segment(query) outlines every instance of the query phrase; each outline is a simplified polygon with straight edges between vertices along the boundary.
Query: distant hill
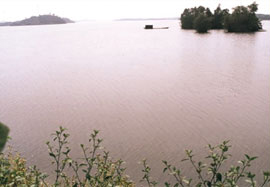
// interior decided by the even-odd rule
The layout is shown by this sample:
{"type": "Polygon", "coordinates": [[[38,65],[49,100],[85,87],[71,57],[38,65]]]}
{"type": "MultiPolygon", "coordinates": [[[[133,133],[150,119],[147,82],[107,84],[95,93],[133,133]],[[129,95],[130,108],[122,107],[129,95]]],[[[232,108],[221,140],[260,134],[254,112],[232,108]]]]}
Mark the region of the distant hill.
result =
{"type": "Polygon", "coordinates": [[[33,16],[29,18],[19,21],[14,22],[10,22],[0,23],[0,26],[16,26],[33,25],[40,25],[57,24],[63,24],[70,23],[74,22],[67,18],[63,18],[53,15],[41,15],[37,16],[33,16]]]}
{"type": "Polygon", "coordinates": [[[270,15],[268,14],[256,14],[259,19],[262,20],[270,20],[270,15]]]}

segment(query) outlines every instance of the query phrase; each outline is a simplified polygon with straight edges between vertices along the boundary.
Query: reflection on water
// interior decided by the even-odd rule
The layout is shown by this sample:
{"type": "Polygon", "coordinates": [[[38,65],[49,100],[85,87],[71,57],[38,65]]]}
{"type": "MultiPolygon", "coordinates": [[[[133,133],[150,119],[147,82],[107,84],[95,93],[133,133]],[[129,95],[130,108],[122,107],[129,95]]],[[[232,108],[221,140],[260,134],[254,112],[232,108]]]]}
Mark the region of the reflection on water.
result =
{"type": "MultiPolygon", "coordinates": [[[[146,31],[142,29],[147,22],[129,22],[95,22],[45,26],[21,27],[0,27],[0,34],[0,120],[10,126],[13,146],[29,159],[31,164],[36,164],[41,168],[49,172],[49,165],[45,141],[49,139],[49,135],[60,125],[67,127],[72,135],[71,138],[74,156],[78,157],[80,143],[86,143],[88,136],[93,129],[99,129],[105,140],[105,145],[115,157],[120,157],[127,161],[128,173],[138,180],[139,176],[134,174],[140,171],[137,162],[143,158],[149,158],[155,176],[161,179],[161,160],[166,159],[175,164],[182,157],[184,148],[195,149],[198,155],[204,155],[203,146],[209,143],[217,143],[229,139],[234,146],[231,151],[237,161],[245,153],[260,156],[253,168],[257,171],[266,169],[270,162],[269,156],[270,88],[269,80],[270,38],[269,31],[252,34],[227,34],[222,31],[213,31],[209,34],[200,35],[193,32],[180,30],[177,21],[155,21],[155,25],[168,25],[171,29],[146,31]]],[[[264,26],[266,30],[270,29],[268,21],[264,26]]]]}

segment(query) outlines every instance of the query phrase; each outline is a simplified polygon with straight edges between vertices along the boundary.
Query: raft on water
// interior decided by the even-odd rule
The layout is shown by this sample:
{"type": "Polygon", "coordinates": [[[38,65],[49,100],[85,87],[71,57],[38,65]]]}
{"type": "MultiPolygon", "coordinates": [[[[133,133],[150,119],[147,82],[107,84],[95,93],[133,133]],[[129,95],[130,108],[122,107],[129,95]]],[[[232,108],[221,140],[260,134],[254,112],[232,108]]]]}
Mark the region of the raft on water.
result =
{"type": "Polygon", "coordinates": [[[153,27],[153,25],[145,25],[144,29],[168,29],[170,27],[153,27]]]}

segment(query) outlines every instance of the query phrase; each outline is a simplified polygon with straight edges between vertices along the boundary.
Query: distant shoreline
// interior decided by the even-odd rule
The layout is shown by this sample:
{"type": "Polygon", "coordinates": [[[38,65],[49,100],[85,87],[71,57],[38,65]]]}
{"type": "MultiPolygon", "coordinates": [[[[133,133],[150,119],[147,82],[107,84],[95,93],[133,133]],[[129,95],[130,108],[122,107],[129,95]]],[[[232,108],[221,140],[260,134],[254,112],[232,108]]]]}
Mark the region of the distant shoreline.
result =
{"type": "MultiPolygon", "coordinates": [[[[114,21],[144,21],[151,20],[149,21],[153,20],[151,21],[160,20],[180,20],[180,18],[178,17],[167,17],[165,18],[128,18],[114,19],[114,21]]],[[[270,14],[256,14],[258,18],[262,21],[269,21],[270,19],[270,14]]]]}
{"type": "Polygon", "coordinates": [[[113,21],[142,21],[153,20],[151,21],[160,20],[177,20],[181,19],[177,17],[173,17],[171,18],[130,18],[116,19],[113,21]]]}

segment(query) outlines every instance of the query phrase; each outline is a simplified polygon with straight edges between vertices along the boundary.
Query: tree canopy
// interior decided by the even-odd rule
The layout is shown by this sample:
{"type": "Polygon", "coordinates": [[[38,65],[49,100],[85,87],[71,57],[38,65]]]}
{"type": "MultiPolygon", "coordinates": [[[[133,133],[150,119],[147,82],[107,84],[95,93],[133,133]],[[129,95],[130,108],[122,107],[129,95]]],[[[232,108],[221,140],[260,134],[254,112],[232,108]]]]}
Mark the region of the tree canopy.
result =
{"type": "Polygon", "coordinates": [[[262,27],[260,20],[257,17],[255,13],[258,9],[258,4],[254,3],[246,7],[244,6],[238,6],[235,8],[233,10],[232,14],[228,15],[225,20],[225,29],[227,29],[229,33],[230,32],[254,32],[259,30],[263,28],[262,27]]]}
{"type": "Polygon", "coordinates": [[[200,33],[206,33],[211,27],[211,19],[209,19],[209,17],[207,15],[201,14],[195,18],[194,23],[193,25],[197,32],[200,33]]]}
{"type": "Polygon", "coordinates": [[[212,25],[212,29],[223,29],[224,27],[224,20],[227,15],[229,15],[229,11],[228,9],[224,9],[222,10],[219,4],[218,6],[214,12],[213,16],[212,25]]]}

